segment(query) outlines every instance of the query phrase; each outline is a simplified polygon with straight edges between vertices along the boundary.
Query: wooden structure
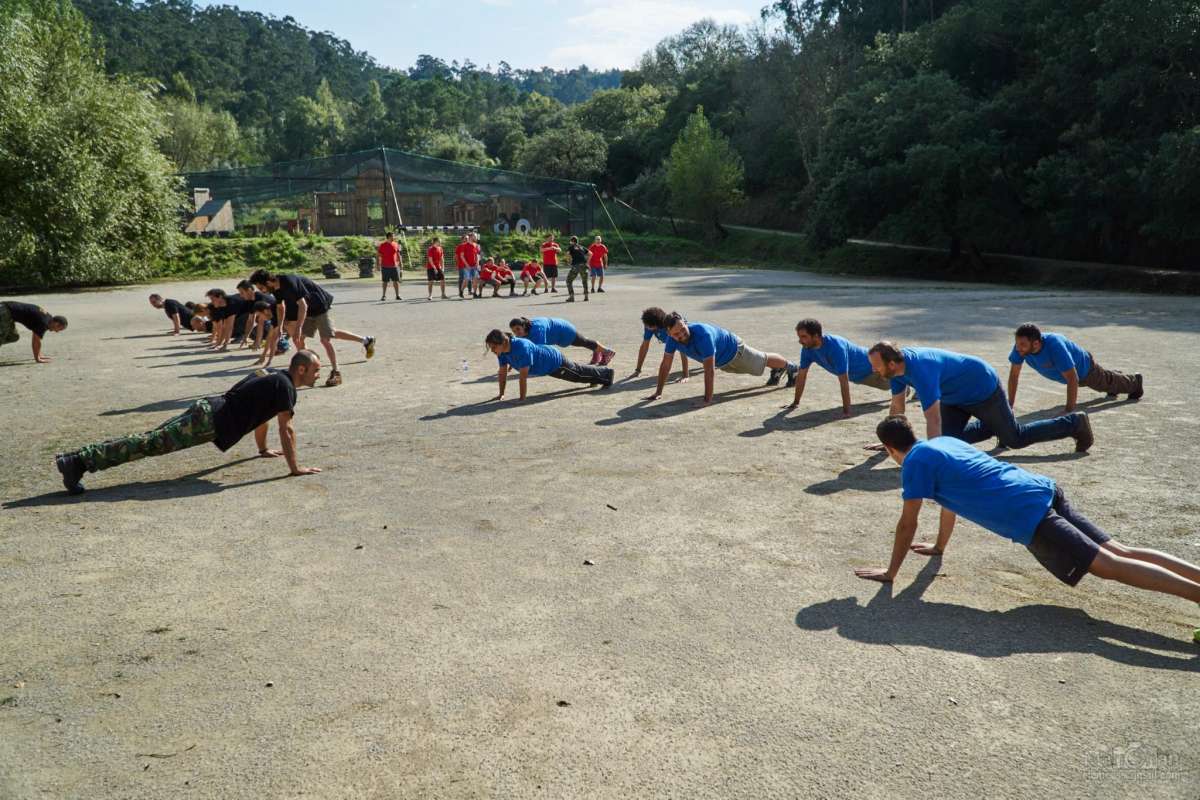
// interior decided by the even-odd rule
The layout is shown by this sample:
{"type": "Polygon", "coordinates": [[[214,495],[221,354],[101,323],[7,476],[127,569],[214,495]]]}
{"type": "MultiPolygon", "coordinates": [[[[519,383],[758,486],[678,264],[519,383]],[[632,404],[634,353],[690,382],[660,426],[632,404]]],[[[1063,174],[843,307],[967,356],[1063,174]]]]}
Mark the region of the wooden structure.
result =
{"type": "Polygon", "coordinates": [[[232,233],[235,227],[232,203],[227,200],[223,201],[212,199],[208,188],[195,188],[193,192],[193,214],[184,226],[184,232],[189,234],[213,236],[232,233]]]}

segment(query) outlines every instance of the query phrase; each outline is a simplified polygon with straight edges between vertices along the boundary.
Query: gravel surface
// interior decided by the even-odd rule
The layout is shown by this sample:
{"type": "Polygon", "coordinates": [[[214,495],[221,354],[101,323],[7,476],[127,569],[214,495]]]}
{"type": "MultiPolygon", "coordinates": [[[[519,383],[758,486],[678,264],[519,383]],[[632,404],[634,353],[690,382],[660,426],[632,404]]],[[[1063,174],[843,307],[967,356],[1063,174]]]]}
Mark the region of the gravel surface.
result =
{"type": "MultiPolygon", "coordinates": [[[[1068,440],[1002,456],[1061,481],[1073,503],[1122,541],[1200,561],[1199,422],[1200,326],[1195,299],[868,280],[789,271],[613,270],[607,293],[569,306],[551,297],[425,302],[423,284],[407,279],[404,302],[380,303],[375,282],[332,281],[336,323],[379,338],[376,358],[340,342],[345,385],[301,391],[296,420],[302,464],[323,467],[321,475],[287,479],[283,462],[256,459],[249,438],[224,455],[208,445],[89,476],[86,495],[66,497],[50,462],[57,450],[155,426],[198,397],[221,392],[245,374],[252,355],[205,353],[195,336],[172,337],[142,288],[38,297],[71,328],[46,338],[47,366],[30,362],[27,335],[0,354],[0,798],[630,798],[1053,798],[1199,797],[1200,648],[1190,640],[1200,615],[1192,604],[1087,578],[1074,591],[1056,582],[1024,549],[964,522],[942,560],[910,557],[893,588],[857,580],[853,568],[886,564],[900,504],[897,467],[863,451],[886,407],[884,392],[854,386],[855,417],[841,420],[836,379],[814,368],[800,409],[784,412],[791,391],[718,372],[716,404],[697,409],[702,380],[670,385],[663,400],[646,402],[662,347],[654,343],[643,377],[628,379],[641,340],[640,309],[653,304],[734,329],[752,346],[796,356],[795,322],[806,315],[864,345],[882,337],[980,354],[1003,372],[1014,326],[1029,319],[1082,341],[1106,367],[1146,374],[1144,400],[1112,402],[1081,388],[1098,439],[1091,455],[1075,455],[1068,440]],[[493,404],[495,359],[483,352],[483,334],[514,316],[561,315],[616,351],[617,386],[601,391],[533,378],[526,404],[493,404]]],[[[1026,369],[1017,413],[1045,414],[1063,401],[1063,390],[1026,369]]],[[[152,287],[178,300],[199,299],[207,282],[152,287]]],[[[927,508],[920,532],[936,533],[936,513],[927,508]]]]}

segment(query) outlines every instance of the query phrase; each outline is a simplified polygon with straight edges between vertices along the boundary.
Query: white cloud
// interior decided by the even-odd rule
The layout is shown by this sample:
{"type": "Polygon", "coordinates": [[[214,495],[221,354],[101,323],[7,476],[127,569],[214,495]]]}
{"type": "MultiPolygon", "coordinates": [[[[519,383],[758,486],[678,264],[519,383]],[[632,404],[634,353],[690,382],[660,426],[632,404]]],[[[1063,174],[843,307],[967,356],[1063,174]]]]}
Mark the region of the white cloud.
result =
{"type": "Polygon", "coordinates": [[[584,64],[596,69],[632,67],[640,56],[664,38],[675,34],[700,19],[711,18],[722,24],[747,24],[755,18],[744,9],[713,7],[704,4],[664,0],[587,0],[588,11],[567,19],[567,42],[551,49],[547,55],[548,67],[569,68],[584,64]]]}

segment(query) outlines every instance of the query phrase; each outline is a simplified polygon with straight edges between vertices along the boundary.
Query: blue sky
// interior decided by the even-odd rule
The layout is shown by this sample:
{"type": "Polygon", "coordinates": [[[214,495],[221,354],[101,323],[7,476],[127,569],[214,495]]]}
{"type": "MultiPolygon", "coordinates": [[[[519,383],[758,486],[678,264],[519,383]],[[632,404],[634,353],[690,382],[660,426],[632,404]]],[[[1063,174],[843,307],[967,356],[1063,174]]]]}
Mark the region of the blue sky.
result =
{"type": "Polygon", "coordinates": [[[442,4],[393,0],[225,0],[227,4],[280,17],[289,15],[309,29],[330,31],[383,64],[401,69],[411,66],[418,54],[427,53],[449,62],[469,59],[480,66],[506,61],[515,68],[567,68],[585,64],[592,68],[631,67],[645,50],[697,20],[708,16],[724,23],[744,24],[758,21],[760,10],[769,0],[459,0],[442,4]]]}

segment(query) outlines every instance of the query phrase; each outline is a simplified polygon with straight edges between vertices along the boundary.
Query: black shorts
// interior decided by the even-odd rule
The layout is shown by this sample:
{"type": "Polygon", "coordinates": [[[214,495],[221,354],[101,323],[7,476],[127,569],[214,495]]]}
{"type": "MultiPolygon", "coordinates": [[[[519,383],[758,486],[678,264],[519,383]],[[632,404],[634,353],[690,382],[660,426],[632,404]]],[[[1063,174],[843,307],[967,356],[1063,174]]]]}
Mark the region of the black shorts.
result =
{"type": "Polygon", "coordinates": [[[1041,565],[1061,581],[1074,587],[1087,572],[1103,544],[1112,537],[1073,509],[1063,494],[1061,488],[1056,486],[1052,503],[1045,516],[1036,528],[1032,539],[1027,547],[1041,565]]]}
{"type": "Polygon", "coordinates": [[[381,270],[382,281],[385,283],[392,282],[399,282],[400,280],[399,267],[382,267],[381,270]]]}
{"type": "Polygon", "coordinates": [[[441,281],[445,279],[444,270],[439,270],[427,267],[426,271],[427,273],[427,281],[441,281]]]}
{"type": "Polygon", "coordinates": [[[558,265],[546,265],[544,264],[542,268],[543,273],[548,278],[555,278],[559,277],[558,265]]]}

